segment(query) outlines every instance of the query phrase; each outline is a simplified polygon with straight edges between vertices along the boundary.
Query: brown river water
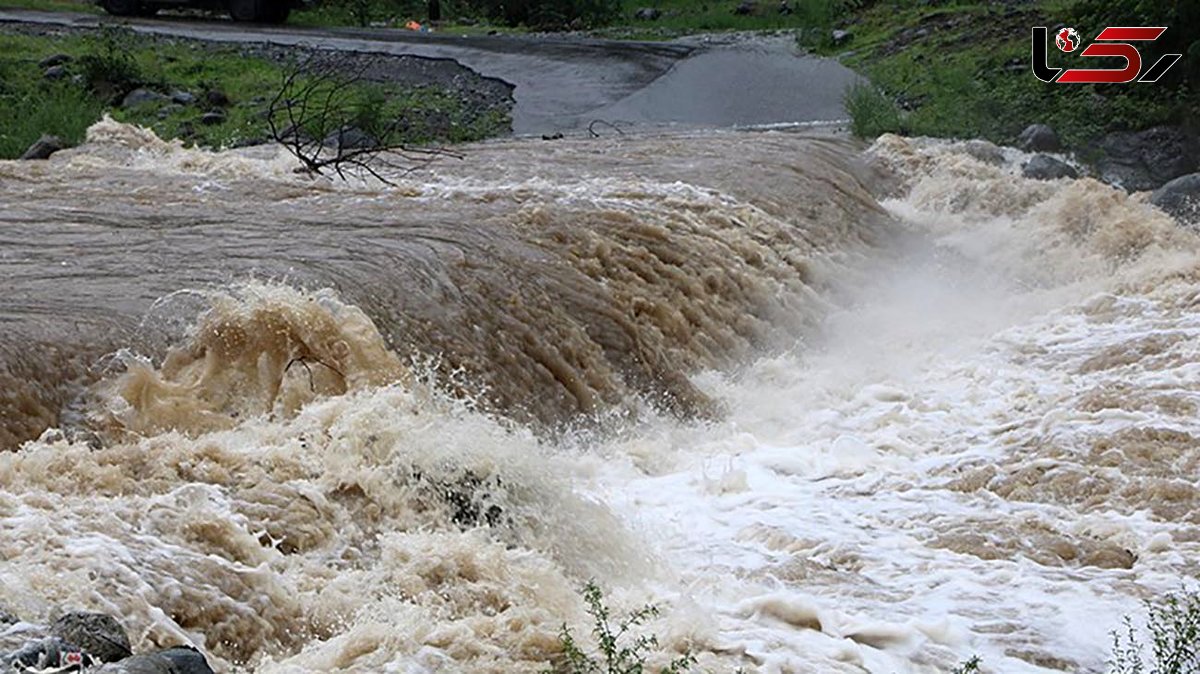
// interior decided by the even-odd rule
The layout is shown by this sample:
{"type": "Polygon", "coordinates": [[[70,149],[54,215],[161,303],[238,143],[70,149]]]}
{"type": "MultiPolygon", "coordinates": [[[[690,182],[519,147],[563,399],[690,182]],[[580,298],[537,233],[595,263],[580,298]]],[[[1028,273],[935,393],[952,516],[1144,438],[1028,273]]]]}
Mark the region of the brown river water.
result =
{"type": "Polygon", "coordinates": [[[1019,177],[1020,152],[988,164],[953,142],[885,137],[866,150],[838,138],[782,132],[704,132],[549,142],[522,138],[477,145],[385,185],[364,176],[344,182],[299,174],[287,154],[269,146],[216,153],[187,149],[107,120],[90,129],[88,143],[43,162],[0,162],[0,463],[0,605],[33,622],[76,607],[120,616],[138,650],[187,643],[203,649],[219,671],[536,672],[556,656],[561,624],[589,633],[578,587],[597,579],[617,612],[654,602],[652,665],[689,650],[709,672],[944,672],[974,653],[990,672],[1103,671],[1111,631],[1145,599],[1195,581],[1200,540],[1200,363],[1200,239],[1142,201],[1089,179],[1036,182],[1019,177]]]}

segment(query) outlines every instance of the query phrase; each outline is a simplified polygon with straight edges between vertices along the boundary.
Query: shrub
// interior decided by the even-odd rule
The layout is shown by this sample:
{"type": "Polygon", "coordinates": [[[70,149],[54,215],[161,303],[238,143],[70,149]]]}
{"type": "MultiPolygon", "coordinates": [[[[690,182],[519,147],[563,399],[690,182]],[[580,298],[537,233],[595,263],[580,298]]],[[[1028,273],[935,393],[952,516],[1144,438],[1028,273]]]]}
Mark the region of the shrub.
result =
{"type": "Polygon", "coordinates": [[[1150,663],[1145,662],[1145,647],[1129,616],[1125,617],[1125,634],[1114,631],[1112,657],[1109,664],[1113,674],[1200,674],[1200,593],[1191,591],[1180,594],[1169,593],[1160,602],[1146,602],[1147,615],[1146,630],[1150,639],[1150,663]]]}
{"type": "Polygon", "coordinates": [[[132,48],[134,34],[130,30],[103,24],[101,28],[92,38],[88,38],[89,52],[80,57],[79,61],[85,81],[95,91],[103,95],[121,95],[133,89],[143,81],[142,73],[133,55],[132,48]]]}
{"type": "Polygon", "coordinates": [[[973,655],[968,659],[952,670],[950,674],[979,674],[980,670],[981,660],[977,655],[973,655]]]}
{"type": "Polygon", "coordinates": [[[851,130],[856,137],[867,139],[874,138],[884,133],[897,133],[902,131],[902,121],[899,110],[895,103],[880,90],[871,84],[859,81],[848,87],[843,98],[845,107],[851,118],[851,130]]]}
{"type": "MultiPolygon", "coordinates": [[[[554,667],[544,670],[543,674],[642,674],[645,670],[645,655],[647,650],[657,646],[658,642],[656,636],[639,636],[629,643],[624,639],[632,628],[642,625],[650,618],[658,615],[658,609],[652,605],[647,605],[625,617],[615,628],[610,624],[611,612],[604,603],[602,591],[593,581],[589,581],[582,590],[587,612],[593,622],[592,633],[598,643],[598,652],[595,656],[587,654],[580,646],[568,626],[564,622],[560,634],[560,642],[562,649],[562,660],[554,667]]],[[[684,674],[697,661],[689,654],[685,654],[659,670],[659,674],[684,674]]]]}

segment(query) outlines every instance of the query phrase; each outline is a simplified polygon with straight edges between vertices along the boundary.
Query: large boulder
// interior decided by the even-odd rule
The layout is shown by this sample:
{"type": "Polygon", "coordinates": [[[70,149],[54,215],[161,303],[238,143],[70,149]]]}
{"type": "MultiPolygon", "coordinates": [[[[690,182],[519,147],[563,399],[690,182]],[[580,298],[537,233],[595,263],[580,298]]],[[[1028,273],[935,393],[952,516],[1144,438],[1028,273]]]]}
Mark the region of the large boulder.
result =
{"type": "Polygon", "coordinates": [[[155,653],[135,655],[114,663],[109,663],[96,670],[96,674],[215,674],[205,657],[195,649],[188,647],[176,647],[155,653]]]}
{"type": "Polygon", "coordinates": [[[21,156],[21,160],[43,160],[49,158],[52,154],[65,148],[66,144],[58,136],[48,135],[43,135],[28,148],[21,156]]]}
{"type": "Polygon", "coordinates": [[[59,617],[52,622],[49,628],[51,634],[75,645],[104,662],[114,662],[129,657],[132,653],[129,639],[124,629],[116,619],[106,614],[87,612],[70,612],[59,617]]]}
{"type": "Polygon", "coordinates": [[[1103,181],[1120,186],[1129,191],[1140,191],[1157,189],[1172,179],[1200,170],[1200,139],[1179,127],[1161,126],[1138,132],[1122,132],[1110,134],[1100,141],[1099,148],[1103,155],[1096,165],[1099,176],[1103,181]]]}
{"type": "Polygon", "coordinates": [[[1058,152],[1063,148],[1056,133],[1050,126],[1043,124],[1033,124],[1026,127],[1018,137],[1017,144],[1020,149],[1030,152],[1058,152]]]}
{"type": "Polygon", "coordinates": [[[1200,173],[1193,173],[1173,179],[1154,192],[1150,199],[1151,203],[1171,215],[1182,224],[1194,227],[1200,226],[1200,173]]]}
{"type": "Polygon", "coordinates": [[[1062,178],[1074,178],[1078,177],[1076,170],[1067,163],[1045,154],[1038,154],[1031,158],[1022,168],[1022,174],[1028,178],[1040,180],[1052,180],[1062,178]]]}

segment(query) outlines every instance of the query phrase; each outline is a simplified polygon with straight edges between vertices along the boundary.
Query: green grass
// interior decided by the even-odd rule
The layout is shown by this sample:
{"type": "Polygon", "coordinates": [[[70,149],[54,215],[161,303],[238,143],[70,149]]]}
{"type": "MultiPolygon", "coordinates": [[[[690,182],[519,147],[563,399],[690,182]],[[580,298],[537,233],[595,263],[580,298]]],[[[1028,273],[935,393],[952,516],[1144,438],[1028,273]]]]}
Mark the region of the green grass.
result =
{"type": "MultiPolygon", "coordinates": [[[[885,101],[861,91],[847,92],[848,111],[863,115],[855,124],[855,132],[868,138],[884,131],[908,134],[966,138],[981,137],[1000,143],[1012,143],[1024,127],[1032,123],[1051,124],[1069,147],[1080,148],[1107,132],[1140,129],[1160,124],[1193,122],[1200,100],[1192,90],[1178,84],[1064,85],[1043,83],[1032,76],[1029,64],[1029,26],[1055,24],[1059,19],[1087,26],[1079,0],[1053,0],[1012,6],[965,2],[918,3],[913,0],[881,0],[856,12],[848,21],[854,36],[850,43],[836,50],[826,46],[819,48],[868,77],[891,103],[892,110],[886,110],[885,101]]],[[[1080,67],[1077,62],[1051,48],[1051,66],[1080,67]]],[[[1164,25],[1152,22],[1136,25],[1164,25]]]]}
{"type": "Polygon", "coordinates": [[[91,0],[0,0],[0,9],[30,9],[46,11],[70,11],[75,12],[98,13],[102,10],[91,0]]]}
{"type": "MultiPolygon", "coordinates": [[[[164,138],[181,138],[189,144],[217,148],[268,139],[265,111],[283,78],[283,66],[232,47],[219,47],[184,41],[133,42],[117,28],[97,35],[58,37],[0,34],[0,103],[6,110],[22,110],[24,114],[0,116],[0,158],[18,157],[41,133],[55,133],[73,144],[81,140],[87,127],[107,111],[117,120],[147,126],[164,138]],[[196,105],[176,105],[165,99],[130,109],[118,107],[123,95],[136,86],[169,95],[175,91],[186,91],[198,97],[196,105]],[[44,80],[38,62],[46,56],[62,53],[71,57],[68,77],[55,83],[44,80]],[[213,108],[205,103],[205,92],[218,89],[228,97],[224,122],[208,125],[200,123],[203,114],[213,108]],[[108,71],[120,71],[116,76],[101,76],[108,71]]],[[[416,119],[401,140],[408,143],[472,141],[507,131],[508,117],[498,110],[474,117],[455,94],[432,88],[405,88],[389,85],[360,84],[356,87],[382,99],[387,113],[416,119]],[[436,119],[439,125],[423,124],[421,120],[436,119]]]]}

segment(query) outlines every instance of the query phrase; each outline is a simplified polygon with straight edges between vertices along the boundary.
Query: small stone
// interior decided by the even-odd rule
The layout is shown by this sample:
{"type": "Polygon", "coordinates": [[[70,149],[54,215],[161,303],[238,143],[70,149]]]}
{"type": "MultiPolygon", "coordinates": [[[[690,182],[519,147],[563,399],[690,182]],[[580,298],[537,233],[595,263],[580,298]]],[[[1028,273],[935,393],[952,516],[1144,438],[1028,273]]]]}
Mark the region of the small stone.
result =
{"type": "Polygon", "coordinates": [[[122,100],[121,107],[126,108],[132,108],[151,103],[155,103],[167,99],[162,94],[143,88],[138,88],[128,93],[122,100]]]}
{"type": "Polygon", "coordinates": [[[72,57],[66,54],[59,53],[47,57],[41,60],[38,64],[40,68],[45,69],[55,66],[62,65],[71,61],[72,57]]]}
{"type": "Polygon", "coordinates": [[[65,66],[61,65],[55,65],[46,68],[43,73],[44,79],[55,81],[67,77],[68,72],[65,66]]]}
{"type": "Polygon", "coordinates": [[[656,8],[640,8],[635,13],[635,18],[644,21],[651,21],[656,20],[661,17],[661,11],[656,8]]]}
{"type": "Polygon", "coordinates": [[[32,144],[21,156],[21,160],[41,160],[48,159],[52,154],[65,148],[67,146],[62,139],[56,136],[45,134],[32,144]]]}
{"type": "Polygon", "coordinates": [[[1176,219],[1180,224],[1193,227],[1200,225],[1200,173],[1192,173],[1171,180],[1152,193],[1150,202],[1176,219]]]}
{"type": "Polygon", "coordinates": [[[754,14],[756,10],[756,4],[751,0],[743,0],[738,6],[734,8],[733,13],[736,15],[746,16],[754,14]]]}
{"type": "Polygon", "coordinates": [[[210,125],[208,126],[218,125],[226,121],[226,116],[224,112],[218,111],[211,111],[203,114],[200,118],[200,123],[204,125],[210,125]]]}
{"type": "Polygon", "coordinates": [[[851,40],[853,36],[851,32],[843,29],[834,29],[831,33],[831,38],[834,46],[839,46],[851,40]]]}
{"type": "Polygon", "coordinates": [[[789,15],[793,13],[793,9],[788,2],[788,0],[781,0],[778,10],[780,15],[789,15]]]}
{"type": "Polygon", "coordinates": [[[1030,152],[1056,152],[1062,149],[1058,136],[1050,126],[1042,124],[1033,124],[1026,127],[1018,137],[1018,148],[1030,152]]]}
{"type": "Polygon", "coordinates": [[[0,607],[0,626],[5,626],[15,624],[19,622],[19,618],[14,614],[2,607],[0,607]]]}
{"type": "Polygon", "coordinates": [[[164,120],[174,114],[181,112],[185,109],[183,105],[173,103],[163,107],[159,110],[157,115],[160,120],[164,120]]]}
{"type": "Polygon", "coordinates": [[[224,92],[214,89],[215,90],[210,90],[205,93],[205,100],[208,105],[212,107],[225,107],[230,105],[230,100],[224,92]]]}
{"type": "Polygon", "coordinates": [[[1052,180],[1062,178],[1077,178],[1078,174],[1074,168],[1062,161],[1045,154],[1037,154],[1022,167],[1022,174],[1028,178],[1040,180],[1052,180]]]}
{"type": "Polygon", "coordinates": [[[89,612],[70,612],[59,617],[50,624],[50,633],[68,642],[75,645],[104,662],[114,662],[129,657],[131,653],[131,646],[125,630],[116,619],[106,614],[89,612]]]}
{"type": "Polygon", "coordinates": [[[179,90],[181,91],[176,91],[171,94],[171,100],[176,104],[183,106],[187,106],[195,104],[198,98],[193,94],[189,92],[179,90]]]}

